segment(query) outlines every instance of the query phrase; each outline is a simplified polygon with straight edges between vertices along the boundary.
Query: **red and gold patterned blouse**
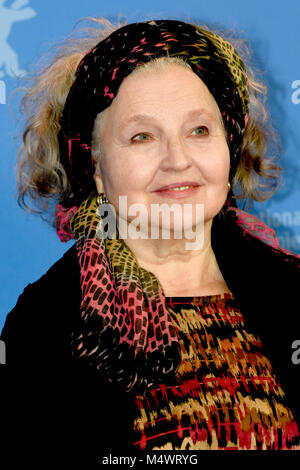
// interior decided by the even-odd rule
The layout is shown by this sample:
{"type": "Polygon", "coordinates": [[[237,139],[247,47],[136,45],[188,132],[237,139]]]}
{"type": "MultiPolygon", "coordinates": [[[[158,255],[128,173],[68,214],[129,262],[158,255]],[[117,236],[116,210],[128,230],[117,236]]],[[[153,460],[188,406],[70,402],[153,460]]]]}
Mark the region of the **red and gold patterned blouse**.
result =
{"type": "Polygon", "coordinates": [[[259,337],[247,329],[243,316],[232,293],[197,297],[166,297],[167,303],[172,319],[180,330],[181,363],[175,375],[173,384],[153,386],[144,397],[136,395],[136,414],[134,422],[135,448],[146,450],[267,450],[300,449],[299,429],[285,400],[285,394],[273,371],[270,361],[264,354],[263,347],[259,337]]]}

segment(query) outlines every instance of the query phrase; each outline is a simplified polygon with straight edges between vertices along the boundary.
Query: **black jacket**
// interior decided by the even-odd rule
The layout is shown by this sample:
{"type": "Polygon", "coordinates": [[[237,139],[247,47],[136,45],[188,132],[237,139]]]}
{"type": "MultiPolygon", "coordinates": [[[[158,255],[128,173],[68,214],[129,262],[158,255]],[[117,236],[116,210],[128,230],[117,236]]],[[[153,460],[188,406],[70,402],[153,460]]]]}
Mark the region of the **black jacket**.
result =
{"type": "MultiPolygon", "coordinates": [[[[6,365],[1,365],[2,381],[2,397],[6,418],[5,437],[10,444],[16,442],[16,448],[23,448],[22,461],[29,455],[29,460],[38,455],[52,457],[58,454],[61,463],[63,454],[67,462],[81,460],[86,464],[91,460],[98,462],[102,455],[112,453],[131,454],[132,420],[134,403],[131,395],[101,381],[95,371],[73,360],[69,345],[72,330],[80,317],[80,274],[75,244],[37,281],[28,285],[20,296],[16,305],[7,317],[1,336],[6,345],[6,365]]],[[[215,219],[212,229],[212,246],[225,281],[239,302],[240,308],[248,324],[248,331],[252,330],[261,338],[265,351],[286,394],[287,403],[300,427],[300,365],[292,362],[292,343],[300,338],[300,316],[299,297],[300,275],[300,257],[283,251],[274,249],[238,224],[235,212],[231,212],[224,220],[215,219]]],[[[11,460],[19,456],[17,452],[10,456],[11,460]]]]}

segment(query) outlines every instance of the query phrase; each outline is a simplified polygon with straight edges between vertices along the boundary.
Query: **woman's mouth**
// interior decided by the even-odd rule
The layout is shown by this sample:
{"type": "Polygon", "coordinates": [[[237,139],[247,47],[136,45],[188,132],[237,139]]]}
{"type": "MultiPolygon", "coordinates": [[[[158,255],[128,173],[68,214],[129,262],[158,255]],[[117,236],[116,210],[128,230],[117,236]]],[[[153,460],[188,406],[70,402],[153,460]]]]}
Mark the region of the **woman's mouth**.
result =
{"type": "Polygon", "coordinates": [[[185,198],[190,196],[195,195],[195,194],[199,188],[199,185],[195,186],[195,185],[191,186],[187,185],[181,185],[183,186],[172,187],[174,188],[169,187],[155,191],[157,194],[163,197],[172,198],[176,199],[185,198]]]}

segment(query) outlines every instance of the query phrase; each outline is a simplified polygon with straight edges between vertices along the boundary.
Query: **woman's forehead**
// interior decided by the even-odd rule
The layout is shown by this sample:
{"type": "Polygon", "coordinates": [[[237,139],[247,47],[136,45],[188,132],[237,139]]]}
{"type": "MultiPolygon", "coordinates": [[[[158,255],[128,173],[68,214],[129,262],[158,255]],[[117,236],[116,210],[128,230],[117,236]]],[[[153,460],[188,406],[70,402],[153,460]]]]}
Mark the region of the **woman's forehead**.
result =
{"type": "Polygon", "coordinates": [[[203,81],[193,71],[177,66],[168,67],[162,71],[147,71],[129,75],[122,83],[115,98],[111,104],[102,115],[107,115],[114,112],[124,114],[124,118],[126,123],[151,120],[155,111],[164,110],[165,105],[182,113],[191,115],[190,118],[197,114],[205,114],[213,116],[220,113],[219,108],[213,96],[203,81]]]}
{"type": "Polygon", "coordinates": [[[192,87],[201,91],[206,94],[210,93],[208,88],[200,77],[191,69],[178,64],[171,63],[169,64],[164,64],[163,68],[157,69],[156,68],[144,70],[143,67],[139,67],[129,74],[121,83],[118,93],[126,91],[134,92],[139,91],[146,96],[149,90],[157,93],[164,94],[172,93],[174,89],[183,93],[188,92],[189,88],[192,87]],[[162,84],[167,85],[162,89],[162,84]],[[184,85],[186,82],[186,88],[184,85]]]}

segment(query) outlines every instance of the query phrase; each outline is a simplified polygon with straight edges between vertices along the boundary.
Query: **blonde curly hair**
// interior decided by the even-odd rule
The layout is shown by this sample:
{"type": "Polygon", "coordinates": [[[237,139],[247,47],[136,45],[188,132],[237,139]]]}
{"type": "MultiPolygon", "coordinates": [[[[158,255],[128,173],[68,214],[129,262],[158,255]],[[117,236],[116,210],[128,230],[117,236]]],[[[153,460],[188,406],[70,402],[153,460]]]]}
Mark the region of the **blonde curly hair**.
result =
{"type": "MultiPolygon", "coordinates": [[[[60,129],[60,119],[69,90],[75,79],[75,72],[83,57],[100,41],[122,26],[128,24],[127,20],[113,24],[107,18],[83,18],[92,22],[92,26],[80,30],[85,35],[78,38],[71,36],[61,44],[55,45],[55,55],[50,60],[44,55],[36,65],[39,71],[28,77],[32,85],[26,88],[21,101],[21,112],[25,113],[26,119],[22,142],[19,148],[17,159],[17,194],[18,204],[29,212],[43,214],[47,211],[49,200],[60,201],[68,197],[71,191],[70,183],[61,162],[57,135],[60,129]],[[38,209],[29,206],[25,200],[27,196],[33,204],[37,203],[38,209]],[[46,58],[46,66],[42,63],[46,58]]],[[[269,143],[272,142],[278,145],[278,139],[274,131],[265,105],[267,86],[253,77],[259,73],[250,66],[250,50],[245,40],[235,38],[232,33],[214,29],[192,22],[204,29],[212,31],[231,43],[243,59],[247,73],[250,104],[248,122],[243,138],[240,160],[231,184],[233,192],[232,197],[236,199],[244,199],[251,207],[253,200],[264,201],[271,197],[282,183],[281,177],[282,169],[273,157],[268,154],[269,143]]],[[[146,69],[165,66],[171,61],[183,66],[190,66],[180,58],[165,57],[152,60],[138,68],[146,69]]],[[[92,151],[93,162],[97,165],[97,151],[93,149],[99,148],[99,143],[94,135],[92,151]]],[[[51,225],[55,224],[51,217],[51,225]]],[[[99,114],[95,122],[99,120],[99,114]]]]}

